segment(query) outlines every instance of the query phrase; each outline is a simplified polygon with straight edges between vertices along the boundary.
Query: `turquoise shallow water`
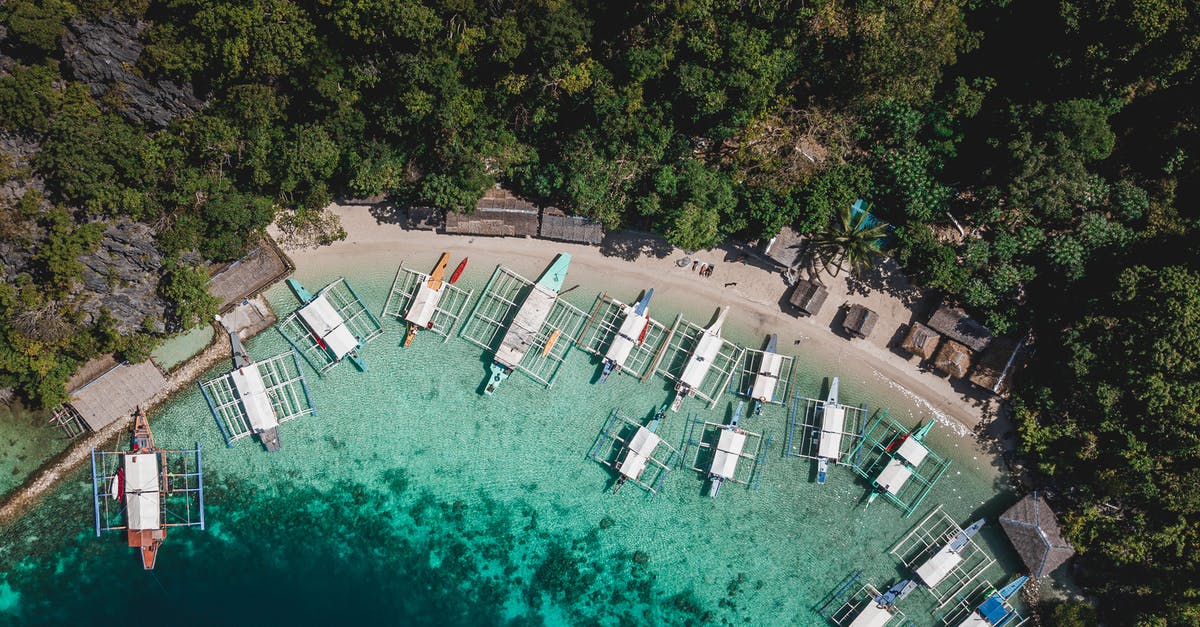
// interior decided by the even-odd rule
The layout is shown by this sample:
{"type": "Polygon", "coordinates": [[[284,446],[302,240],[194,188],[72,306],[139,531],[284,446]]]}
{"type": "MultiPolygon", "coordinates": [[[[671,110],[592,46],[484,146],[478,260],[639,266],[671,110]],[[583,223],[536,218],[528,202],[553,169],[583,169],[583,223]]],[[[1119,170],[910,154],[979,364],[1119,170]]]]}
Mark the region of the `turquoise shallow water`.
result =
{"type": "MultiPolygon", "coordinates": [[[[446,344],[428,332],[402,350],[400,324],[384,320],[386,333],[366,347],[367,374],[343,363],[321,379],[306,369],[319,413],[282,426],[283,452],[270,455],[248,439],[227,450],[201,394],[193,387],[157,412],[152,427],[161,446],[202,445],[206,472],[208,531],[173,531],[152,574],[144,573],[119,534],[93,537],[89,475],[80,471],[21,520],[0,531],[0,615],[20,625],[117,621],[135,598],[176,624],[338,624],[355,621],[377,624],[825,624],[813,609],[842,578],[859,569],[878,586],[899,576],[899,564],[885,551],[937,502],[962,523],[979,512],[994,515],[1014,500],[1003,491],[1004,479],[943,433],[933,436],[933,447],[962,454],[916,515],[905,520],[889,505],[860,506],[866,486],[848,469],[836,468],[825,487],[811,483],[812,463],[781,457],[787,413],[777,406],[744,424],[752,430],[773,432],[774,440],[757,491],[727,485],[716,500],[707,498],[701,476],[685,468],[671,472],[660,495],[652,499],[632,485],[610,494],[611,471],[585,457],[612,408],[643,418],[669,397],[666,380],[615,376],[603,387],[589,383],[596,373],[594,357],[574,349],[551,390],[517,373],[491,399],[477,394],[489,362],[478,347],[456,337],[446,344]]],[[[661,427],[667,441],[680,445],[689,414],[722,422],[732,409],[728,395],[712,409],[691,399],[661,427]]],[[[375,313],[382,305],[395,268],[377,268],[350,278],[375,313]]],[[[852,376],[841,383],[843,400],[877,407],[898,400],[895,393],[852,376]]],[[[795,372],[800,391],[815,397],[833,366],[801,357],[795,372]]],[[[1012,569],[1011,550],[993,529],[985,529],[984,540],[1003,563],[992,571],[994,581],[1012,569]]],[[[932,625],[930,597],[919,590],[903,606],[914,625],[932,625]]],[[[272,330],[249,342],[250,354],[263,358],[286,349],[284,338],[272,330]]],[[[267,294],[280,313],[293,310],[296,301],[279,285],[267,294]]],[[[758,339],[736,326],[734,310],[726,336],[757,346],[758,339]]],[[[570,297],[586,309],[595,293],[581,288],[570,297]]],[[[488,273],[472,267],[467,278],[481,286],[488,273]]],[[[299,276],[316,287],[334,276],[299,276]]],[[[914,424],[920,416],[897,410],[900,420],[914,424]]]]}

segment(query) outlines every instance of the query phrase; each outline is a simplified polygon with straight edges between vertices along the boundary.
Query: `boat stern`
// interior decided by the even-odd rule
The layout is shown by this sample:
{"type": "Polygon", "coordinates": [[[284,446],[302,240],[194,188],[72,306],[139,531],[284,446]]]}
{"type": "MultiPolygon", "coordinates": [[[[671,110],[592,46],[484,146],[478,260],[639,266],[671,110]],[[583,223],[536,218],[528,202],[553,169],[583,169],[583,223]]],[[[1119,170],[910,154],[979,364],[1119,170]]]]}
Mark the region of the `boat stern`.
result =
{"type": "Polygon", "coordinates": [[[490,376],[484,391],[486,395],[490,396],[494,394],[495,390],[509,377],[513,369],[497,362],[493,362],[490,367],[490,376]]]}

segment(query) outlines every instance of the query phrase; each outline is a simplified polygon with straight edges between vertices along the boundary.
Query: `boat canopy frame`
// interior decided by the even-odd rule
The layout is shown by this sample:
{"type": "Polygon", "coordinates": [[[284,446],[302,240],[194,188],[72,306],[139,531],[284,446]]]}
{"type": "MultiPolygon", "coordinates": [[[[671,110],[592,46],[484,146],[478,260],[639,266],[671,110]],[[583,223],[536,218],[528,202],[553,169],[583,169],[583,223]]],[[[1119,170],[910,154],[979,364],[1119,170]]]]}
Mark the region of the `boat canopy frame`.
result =
{"type": "MultiPolygon", "coordinates": [[[[205,528],[202,460],[199,441],[194,448],[185,450],[156,450],[151,453],[158,455],[159,475],[159,502],[161,527],[194,527],[205,528]]],[[[127,509],[124,499],[116,500],[109,497],[109,487],[123,465],[125,455],[144,454],[131,451],[98,451],[93,447],[91,451],[93,506],[96,536],[100,537],[103,531],[128,530],[127,509]]]]}
{"type": "MultiPolygon", "coordinates": [[[[879,590],[870,583],[865,583],[855,592],[846,597],[846,600],[829,613],[828,618],[831,623],[840,627],[845,627],[849,625],[865,610],[874,604],[876,598],[882,594],[879,590]]],[[[903,611],[894,605],[888,610],[891,616],[885,624],[891,624],[894,620],[899,619],[898,625],[906,625],[907,617],[903,611]]],[[[831,602],[837,602],[841,595],[837,595],[831,602]]],[[[853,583],[853,578],[847,583],[853,583]]]]}
{"type": "MultiPolygon", "coordinates": [[[[447,282],[442,283],[442,292],[431,319],[433,326],[426,329],[443,337],[443,343],[449,342],[474,294],[474,290],[465,290],[447,282]]],[[[398,269],[387,299],[381,311],[381,318],[394,318],[402,324],[407,325],[405,318],[406,313],[421,284],[429,280],[430,274],[407,268],[401,263],[398,269]]]]}
{"type": "MultiPolygon", "coordinates": [[[[494,355],[525,298],[533,290],[534,282],[501,265],[497,265],[488,283],[465,322],[461,325],[459,336],[494,355]]],[[[515,367],[550,388],[586,320],[586,313],[567,302],[558,294],[547,318],[537,330],[529,349],[515,367]],[[559,336],[546,355],[546,346],[556,329],[559,336]]]]}
{"type": "MultiPolygon", "coordinates": [[[[938,504],[928,515],[919,522],[888,551],[907,568],[913,571],[934,555],[964,529],[943,510],[942,504],[938,504]]],[[[921,585],[934,599],[938,610],[962,597],[963,593],[982,580],[985,574],[995,563],[995,559],[975,542],[977,535],[968,539],[957,553],[960,559],[935,586],[921,585]]]]}
{"type": "MultiPolygon", "coordinates": [[[[748,391],[752,389],[756,378],[759,373],[766,351],[755,349],[743,348],[742,367],[735,376],[731,378],[730,393],[749,396],[748,391]]],[[[774,353],[781,357],[781,363],[780,374],[777,378],[775,398],[762,401],[768,404],[784,406],[790,397],[791,392],[795,365],[795,357],[780,353],[774,353]],[[778,390],[781,383],[784,390],[778,390]]]]}
{"type": "MultiPolygon", "coordinates": [[[[598,296],[585,325],[579,336],[577,344],[585,351],[602,357],[617,335],[627,313],[634,305],[627,305],[605,293],[598,296]]],[[[629,374],[644,382],[654,374],[654,366],[671,336],[671,329],[648,316],[650,325],[644,341],[640,346],[635,344],[624,364],[620,365],[620,370],[629,374]]]]}
{"type": "MultiPolygon", "coordinates": [[[[937,613],[940,624],[950,627],[959,625],[975,611],[989,598],[998,592],[997,588],[987,581],[978,581],[971,589],[958,594],[945,609],[937,613]]],[[[1014,608],[1010,602],[1006,599],[1003,606],[1011,612],[1003,621],[995,627],[1021,627],[1029,622],[1030,618],[1022,615],[1014,608]]]]}
{"type": "MultiPolygon", "coordinates": [[[[266,393],[277,421],[281,424],[303,416],[316,414],[309,388],[295,349],[261,361],[252,362],[251,366],[257,367],[266,388],[266,393]]],[[[227,447],[232,447],[233,443],[254,433],[247,410],[233,382],[233,371],[198,385],[216,421],[227,447]]]]}
{"type": "Polygon", "coordinates": [[[922,442],[926,453],[918,465],[912,466],[893,450],[889,450],[897,440],[912,431],[890,418],[885,408],[876,413],[874,420],[867,426],[853,453],[853,469],[869,482],[873,491],[879,489],[874,480],[894,460],[904,465],[911,473],[903,485],[895,494],[885,489],[878,490],[881,495],[902,510],[904,517],[912,515],[928,495],[936,483],[950,466],[951,460],[942,456],[922,442]]]}
{"type": "MultiPolygon", "coordinates": [[[[352,333],[362,347],[383,333],[382,325],[369,310],[345,278],[340,277],[314,294],[314,300],[324,295],[329,303],[342,320],[342,325],[352,333]]],[[[321,346],[313,336],[312,331],[300,316],[300,311],[309,303],[304,303],[276,326],[280,333],[317,373],[322,376],[329,370],[342,361],[334,358],[327,349],[321,346]]]]}
{"type": "MultiPolygon", "coordinates": [[[[643,425],[627,417],[618,410],[614,408],[588,454],[589,458],[616,471],[622,452],[626,451],[628,443],[643,425]]],[[[633,482],[653,495],[657,494],[670,471],[676,467],[680,452],[663,438],[656,445],[652,455],[647,458],[647,465],[641,477],[625,479],[633,482]]]]}
{"type": "MultiPolygon", "coordinates": [[[[820,459],[819,450],[819,441],[821,434],[825,432],[823,414],[827,400],[802,397],[797,393],[794,397],[789,417],[784,456],[815,460],[820,459]]],[[[865,404],[859,406],[837,403],[844,411],[844,421],[841,431],[829,431],[840,435],[838,458],[830,460],[839,465],[855,466],[854,455],[869,423],[869,407],[865,404]]]]}
{"type": "MultiPolygon", "coordinates": [[[[706,477],[710,474],[712,458],[716,451],[721,433],[729,429],[729,423],[716,423],[691,415],[685,433],[679,464],[683,464],[688,455],[689,448],[696,448],[690,468],[706,477]]],[[[739,426],[736,430],[746,436],[742,450],[736,454],[741,460],[749,461],[749,464],[737,464],[734,476],[721,478],[724,481],[729,481],[743,485],[749,490],[757,490],[766,461],[772,438],[771,432],[763,434],[747,430],[739,426]],[[753,451],[747,451],[753,441],[753,451]]]]}
{"type": "MultiPolygon", "coordinates": [[[[705,328],[689,321],[680,314],[671,329],[667,345],[656,365],[656,371],[671,381],[678,381],[689,361],[701,337],[705,332],[705,328]]],[[[695,394],[708,402],[710,408],[716,405],[722,393],[728,388],[729,382],[740,365],[744,348],[722,337],[721,347],[708,370],[701,384],[693,390],[695,394]]]]}

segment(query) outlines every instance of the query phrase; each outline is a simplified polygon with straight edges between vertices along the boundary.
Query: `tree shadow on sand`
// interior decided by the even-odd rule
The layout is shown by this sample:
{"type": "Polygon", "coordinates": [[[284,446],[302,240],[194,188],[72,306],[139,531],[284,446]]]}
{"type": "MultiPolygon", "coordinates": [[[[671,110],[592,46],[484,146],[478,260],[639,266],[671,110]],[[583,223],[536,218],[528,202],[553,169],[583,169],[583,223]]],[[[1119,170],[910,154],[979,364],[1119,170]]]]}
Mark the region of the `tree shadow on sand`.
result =
{"type": "Polygon", "coordinates": [[[929,298],[928,292],[915,287],[893,259],[885,258],[858,277],[851,275],[846,276],[847,285],[850,293],[868,296],[874,291],[879,291],[898,299],[906,306],[911,307],[922,303],[929,298]]]}
{"type": "Polygon", "coordinates": [[[619,257],[627,261],[636,261],[640,256],[645,255],[661,259],[671,255],[676,249],[662,237],[644,232],[623,230],[606,233],[600,245],[600,251],[602,255],[610,257],[619,257]]]}

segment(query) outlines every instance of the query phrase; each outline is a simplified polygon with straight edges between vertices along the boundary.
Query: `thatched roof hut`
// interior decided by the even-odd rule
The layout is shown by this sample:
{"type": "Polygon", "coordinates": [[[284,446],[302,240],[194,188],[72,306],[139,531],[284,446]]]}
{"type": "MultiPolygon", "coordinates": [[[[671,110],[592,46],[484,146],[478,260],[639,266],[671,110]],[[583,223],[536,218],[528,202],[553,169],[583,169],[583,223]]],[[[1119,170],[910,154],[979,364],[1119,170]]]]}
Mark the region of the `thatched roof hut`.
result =
{"type": "Polygon", "coordinates": [[[1001,337],[991,343],[986,351],[980,354],[972,370],[969,380],[973,383],[997,395],[1005,395],[1011,390],[1015,373],[1020,369],[1023,361],[1022,357],[1025,344],[1024,340],[1015,343],[1011,338],[1001,337]]]}
{"type": "Polygon", "coordinates": [[[964,378],[971,366],[971,350],[955,340],[947,339],[943,344],[933,360],[934,367],[955,378],[964,378]]]}
{"type": "Polygon", "coordinates": [[[924,359],[929,359],[935,354],[939,344],[941,336],[925,325],[919,322],[913,322],[910,326],[909,330],[901,344],[901,348],[912,354],[924,359]]]}
{"type": "Polygon", "coordinates": [[[878,319],[878,314],[871,310],[860,304],[855,304],[850,307],[843,322],[843,327],[852,337],[864,338],[868,337],[871,333],[878,319]]]}
{"type": "Polygon", "coordinates": [[[827,289],[822,285],[812,280],[800,279],[796,284],[789,299],[790,304],[794,306],[806,315],[817,315],[824,303],[828,294],[827,289]]]}
{"type": "Polygon", "coordinates": [[[992,334],[987,328],[967,315],[963,310],[943,306],[937,310],[927,323],[928,327],[948,338],[954,340],[976,352],[980,352],[987,348],[992,340],[992,334]]]}
{"type": "Polygon", "coordinates": [[[1034,578],[1041,578],[1053,571],[1074,554],[1075,550],[1062,536],[1054,513],[1044,499],[1036,491],[1022,499],[999,518],[1002,527],[1034,578]]]}
{"type": "Polygon", "coordinates": [[[789,269],[799,265],[803,251],[805,238],[791,227],[784,226],[777,235],[769,240],[763,249],[763,253],[770,259],[785,269],[789,269]]]}
{"type": "Polygon", "coordinates": [[[583,217],[569,216],[557,208],[549,207],[543,211],[540,228],[540,236],[544,238],[570,242],[599,245],[604,237],[604,231],[600,223],[583,217]]]}
{"type": "Polygon", "coordinates": [[[474,212],[469,214],[448,212],[445,221],[445,233],[497,236],[527,236],[534,237],[538,236],[540,221],[538,208],[533,204],[514,196],[508,191],[497,186],[488,190],[478,202],[474,212]]]}

